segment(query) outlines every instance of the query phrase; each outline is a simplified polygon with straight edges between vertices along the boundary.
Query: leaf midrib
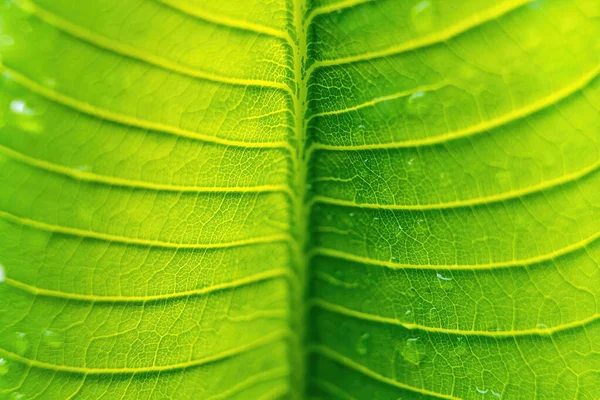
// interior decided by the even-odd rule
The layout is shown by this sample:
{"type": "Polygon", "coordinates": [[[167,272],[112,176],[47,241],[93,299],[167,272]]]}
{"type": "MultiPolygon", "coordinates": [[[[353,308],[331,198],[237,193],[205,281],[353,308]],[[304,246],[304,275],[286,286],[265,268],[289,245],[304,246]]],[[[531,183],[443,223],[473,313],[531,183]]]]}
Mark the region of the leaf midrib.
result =
{"type": "MultiPolygon", "coordinates": [[[[306,67],[308,52],[308,31],[305,23],[306,7],[306,0],[293,0],[293,31],[296,36],[292,46],[294,67],[294,85],[293,106],[294,131],[291,139],[296,151],[292,159],[292,166],[293,170],[291,186],[295,189],[296,197],[293,205],[292,235],[296,241],[291,249],[291,259],[297,261],[291,263],[296,273],[297,285],[290,285],[290,290],[292,294],[295,286],[298,293],[290,301],[291,315],[296,317],[290,323],[292,332],[297,332],[295,348],[291,348],[290,355],[291,368],[290,381],[291,391],[301,398],[305,390],[308,365],[306,361],[306,335],[309,320],[307,304],[309,264],[308,258],[309,216],[310,211],[307,191],[308,179],[308,167],[307,150],[308,134],[306,121],[308,88],[307,81],[306,67]],[[294,310],[294,302],[298,309],[294,310]],[[297,369],[294,374],[294,365],[297,369]]],[[[294,342],[290,341],[290,345],[294,346],[294,342]]]]}

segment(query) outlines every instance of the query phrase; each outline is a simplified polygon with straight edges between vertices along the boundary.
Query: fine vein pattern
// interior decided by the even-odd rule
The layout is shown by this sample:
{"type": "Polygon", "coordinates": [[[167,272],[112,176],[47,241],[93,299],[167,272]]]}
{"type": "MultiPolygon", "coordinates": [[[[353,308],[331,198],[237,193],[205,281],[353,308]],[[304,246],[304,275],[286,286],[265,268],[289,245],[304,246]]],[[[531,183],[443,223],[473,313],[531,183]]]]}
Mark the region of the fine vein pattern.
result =
{"type": "Polygon", "coordinates": [[[0,399],[487,399],[595,399],[600,391],[600,176],[600,3],[596,0],[88,0],[0,0],[0,323],[0,399]]]}

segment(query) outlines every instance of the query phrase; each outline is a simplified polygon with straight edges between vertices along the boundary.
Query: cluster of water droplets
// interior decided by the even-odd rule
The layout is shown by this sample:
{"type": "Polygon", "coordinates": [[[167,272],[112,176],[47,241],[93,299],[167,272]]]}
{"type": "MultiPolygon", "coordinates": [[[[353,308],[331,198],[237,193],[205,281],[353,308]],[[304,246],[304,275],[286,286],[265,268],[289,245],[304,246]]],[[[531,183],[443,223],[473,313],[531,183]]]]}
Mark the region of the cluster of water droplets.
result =
{"type": "Polygon", "coordinates": [[[477,393],[478,393],[485,396],[489,394],[497,398],[501,398],[501,394],[491,389],[483,388],[476,387],[475,389],[477,393]]]}
{"type": "MultiPolygon", "coordinates": [[[[64,344],[64,335],[50,330],[45,330],[42,335],[40,345],[40,349],[58,350],[62,348],[64,344]]],[[[28,335],[24,332],[17,331],[12,336],[12,352],[18,356],[25,357],[30,349],[30,343],[28,335]]],[[[19,376],[26,371],[25,365],[19,363],[13,364],[11,360],[4,357],[0,357],[0,379],[6,378],[12,375],[19,376]]],[[[22,393],[16,391],[8,394],[8,399],[15,400],[25,399],[27,397],[22,393]]],[[[6,274],[4,266],[0,263],[0,284],[4,283],[6,279],[6,274]]]]}
{"type": "Polygon", "coordinates": [[[0,111],[0,129],[6,127],[10,127],[22,132],[37,134],[43,132],[43,126],[40,120],[40,113],[36,110],[36,106],[31,98],[31,95],[26,93],[15,81],[11,72],[4,70],[0,82],[0,90],[8,94],[11,94],[13,98],[7,102],[3,102],[0,111]]]}

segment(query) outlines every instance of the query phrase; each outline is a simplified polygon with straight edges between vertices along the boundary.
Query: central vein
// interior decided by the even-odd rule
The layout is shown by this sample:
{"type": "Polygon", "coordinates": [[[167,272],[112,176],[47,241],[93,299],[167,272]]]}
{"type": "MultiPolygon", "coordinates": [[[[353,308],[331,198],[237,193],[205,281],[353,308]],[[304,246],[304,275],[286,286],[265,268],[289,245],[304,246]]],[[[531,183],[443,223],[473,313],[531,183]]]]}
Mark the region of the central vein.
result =
{"type": "Polygon", "coordinates": [[[306,306],[306,300],[309,276],[307,251],[309,227],[309,214],[307,189],[309,176],[308,172],[309,168],[306,149],[308,140],[306,123],[307,103],[307,78],[306,73],[307,51],[307,30],[305,24],[306,0],[294,0],[293,20],[295,37],[293,49],[294,75],[294,130],[293,139],[295,151],[294,158],[293,183],[296,195],[294,203],[293,222],[294,230],[293,235],[296,241],[295,264],[296,280],[295,284],[297,296],[293,300],[292,309],[296,315],[293,328],[297,335],[297,341],[292,352],[292,378],[291,383],[299,397],[303,396],[306,385],[305,379],[307,366],[305,346],[307,334],[308,313],[306,306]]]}

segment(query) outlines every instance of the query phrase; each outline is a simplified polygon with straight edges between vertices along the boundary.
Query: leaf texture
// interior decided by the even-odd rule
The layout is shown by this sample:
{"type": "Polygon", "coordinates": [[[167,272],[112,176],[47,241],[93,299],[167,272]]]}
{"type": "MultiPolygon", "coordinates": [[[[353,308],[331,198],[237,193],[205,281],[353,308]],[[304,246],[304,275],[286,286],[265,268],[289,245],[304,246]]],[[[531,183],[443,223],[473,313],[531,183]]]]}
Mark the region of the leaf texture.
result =
{"type": "Polygon", "coordinates": [[[269,399],[281,398],[414,399],[595,399],[600,391],[600,246],[600,177],[600,5],[597,0],[306,0],[89,0],[4,0],[0,15],[1,92],[0,108],[0,397],[10,399],[269,399]]]}

